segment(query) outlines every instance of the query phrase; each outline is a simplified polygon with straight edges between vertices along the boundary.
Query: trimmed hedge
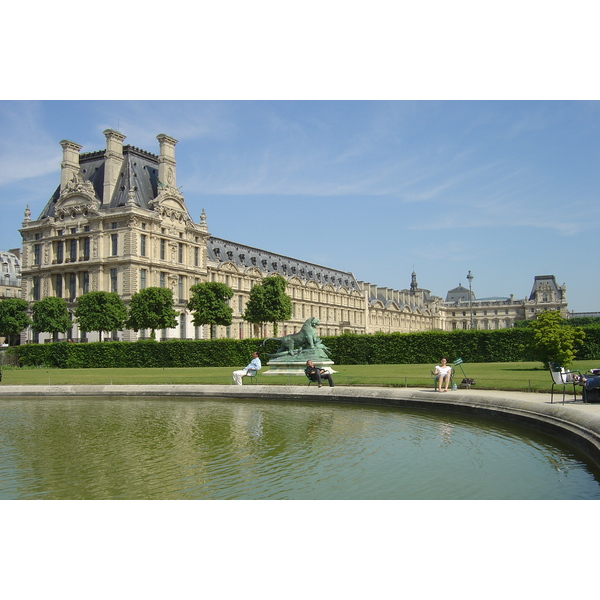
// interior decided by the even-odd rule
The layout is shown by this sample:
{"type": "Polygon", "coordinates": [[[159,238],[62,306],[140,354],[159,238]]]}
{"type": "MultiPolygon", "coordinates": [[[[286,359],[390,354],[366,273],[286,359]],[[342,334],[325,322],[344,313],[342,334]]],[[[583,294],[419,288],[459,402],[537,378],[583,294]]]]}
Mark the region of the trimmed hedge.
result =
{"type": "MultiPolygon", "coordinates": [[[[21,366],[44,366],[50,368],[94,368],[147,367],[153,368],[219,366],[245,366],[251,359],[251,355],[254,350],[263,351],[262,340],[252,339],[238,340],[219,339],[215,340],[172,340],[164,342],[149,341],[125,342],[98,342],[79,344],[63,342],[44,344],[31,344],[15,347],[11,350],[17,353],[21,366]]],[[[267,342],[264,347],[272,353],[277,347],[277,342],[267,342]]]]}
{"type": "Polygon", "coordinates": [[[476,331],[462,330],[450,332],[431,331],[409,334],[394,333],[390,334],[358,335],[349,334],[323,340],[331,348],[336,364],[420,364],[436,362],[444,355],[451,361],[460,356],[466,362],[511,362],[527,360],[523,352],[522,346],[531,334],[525,329],[506,329],[491,331],[476,331]]]}
{"type": "MultiPolygon", "coordinates": [[[[50,368],[189,367],[217,366],[228,367],[248,365],[253,350],[274,353],[279,343],[271,339],[263,345],[260,339],[219,339],[214,340],[172,340],[164,342],[147,341],[127,342],[101,342],[78,344],[65,342],[46,344],[32,344],[11,348],[17,355],[22,366],[45,366],[50,368]]],[[[324,337],[323,342],[331,351],[331,357],[335,364],[421,364],[437,362],[442,355],[452,361],[458,357],[470,363],[534,361],[522,350],[531,332],[525,328],[487,331],[461,330],[450,332],[433,331],[405,334],[398,333],[365,335],[346,334],[335,337],[324,337]]],[[[600,359],[600,327],[583,327],[586,334],[585,344],[577,353],[577,360],[600,359]]]]}

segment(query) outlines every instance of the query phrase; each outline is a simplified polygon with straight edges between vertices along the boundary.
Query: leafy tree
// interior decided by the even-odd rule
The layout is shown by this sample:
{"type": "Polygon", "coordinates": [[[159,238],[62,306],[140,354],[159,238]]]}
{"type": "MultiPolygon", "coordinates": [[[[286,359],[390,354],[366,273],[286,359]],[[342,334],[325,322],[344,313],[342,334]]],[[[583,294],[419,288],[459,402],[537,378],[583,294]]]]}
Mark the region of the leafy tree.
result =
{"type": "Polygon", "coordinates": [[[566,367],[571,365],[575,357],[575,347],[582,344],[586,335],[581,328],[570,326],[561,316],[559,311],[547,311],[538,315],[535,321],[530,322],[529,327],[532,331],[532,338],[525,348],[532,357],[543,362],[546,369],[551,361],[566,367]]]}
{"type": "Polygon", "coordinates": [[[77,306],[75,314],[80,330],[88,332],[92,331],[103,332],[108,332],[123,329],[124,323],[127,317],[127,309],[123,301],[117,293],[100,291],[94,291],[81,295],[77,300],[77,306]]]}
{"type": "Polygon", "coordinates": [[[29,307],[28,302],[20,298],[6,298],[0,302],[0,333],[6,337],[10,345],[12,341],[12,337],[17,336],[30,325],[31,320],[27,313],[29,307]]]}
{"type": "Polygon", "coordinates": [[[232,321],[233,309],[228,305],[228,301],[233,297],[233,292],[231,288],[223,283],[215,282],[207,282],[194,285],[190,288],[191,296],[187,304],[187,308],[192,312],[194,325],[211,325],[210,330],[210,338],[214,338],[214,325],[222,325],[226,326],[231,325],[232,321]]]}
{"type": "Polygon", "coordinates": [[[523,329],[524,328],[528,328],[529,326],[533,321],[529,320],[515,320],[513,324],[513,328],[523,329]]]}
{"type": "Polygon", "coordinates": [[[164,329],[176,327],[178,323],[177,318],[178,313],[173,307],[173,295],[171,290],[167,288],[153,287],[149,287],[141,290],[132,296],[129,306],[129,317],[126,322],[125,326],[138,332],[141,329],[151,329],[151,338],[155,340],[155,329],[164,329]]]}
{"type": "Polygon", "coordinates": [[[64,333],[70,329],[72,325],[66,301],[62,298],[49,296],[33,303],[32,310],[32,328],[38,332],[47,332],[52,334],[52,338],[56,340],[59,333],[64,333]]]}
{"type": "Polygon", "coordinates": [[[290,296],[284,293],[287,283],[285,279],[278,275],[266,277],[261,284],[256,285],[252,288],[243,318],[248,322],[257,324],[268,323],[273,323],[274,335],[277,336],[279,321],[285,321],[291,318],[292,310],[292,302],[290,296]]]}

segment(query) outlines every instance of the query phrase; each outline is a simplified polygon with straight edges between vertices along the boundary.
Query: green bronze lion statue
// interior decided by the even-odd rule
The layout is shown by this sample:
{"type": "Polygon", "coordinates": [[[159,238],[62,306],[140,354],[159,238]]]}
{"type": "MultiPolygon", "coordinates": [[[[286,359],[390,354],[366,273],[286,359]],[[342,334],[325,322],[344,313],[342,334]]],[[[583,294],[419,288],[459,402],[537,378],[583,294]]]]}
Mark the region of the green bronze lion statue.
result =
{"type": "Polygon", "coordinates": [[[292,334],[281,337],[266,338],[262,343],[264,345],[267,340],[276,340],[280,342],[280,346],[275,354],[270,354],[267,356],[275,357],[298,354],[302,348],[311,348],[309,349],[319,348],[328,351],[316,333],[316,328],[320,321],[314,317],[309,317],[302,326],[300,331],[292,334]]]}

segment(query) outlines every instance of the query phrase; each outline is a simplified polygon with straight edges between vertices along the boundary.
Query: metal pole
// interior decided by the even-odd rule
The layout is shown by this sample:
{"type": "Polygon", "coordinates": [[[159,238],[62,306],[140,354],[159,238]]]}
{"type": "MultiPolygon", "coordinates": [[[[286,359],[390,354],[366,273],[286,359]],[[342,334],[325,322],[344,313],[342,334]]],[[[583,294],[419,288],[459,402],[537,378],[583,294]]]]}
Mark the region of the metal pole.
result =
{"type": "Polygon", "coordinates": [[[470,322],[470,329],[474,328],[473,314],[472,305],[472,281],[474,277],[472,276],[470,269],[467,276],[467,278],[469,282],[469,300],[470,322]]]}

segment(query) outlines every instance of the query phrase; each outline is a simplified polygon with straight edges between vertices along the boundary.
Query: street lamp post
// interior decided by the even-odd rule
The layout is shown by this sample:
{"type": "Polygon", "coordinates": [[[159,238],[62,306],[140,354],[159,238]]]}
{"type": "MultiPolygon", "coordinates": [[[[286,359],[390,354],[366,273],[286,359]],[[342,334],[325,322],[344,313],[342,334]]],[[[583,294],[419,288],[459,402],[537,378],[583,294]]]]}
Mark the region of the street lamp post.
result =
{"type": "Polygon", "coordinates": [[[472,306],[472,281],[474,277],[472,276],[470,269],[467,276],[467,278],[469,282],[469,300],[470,322],[470,329],[473,329],[474,327],[473,313],[472,306]]]}

